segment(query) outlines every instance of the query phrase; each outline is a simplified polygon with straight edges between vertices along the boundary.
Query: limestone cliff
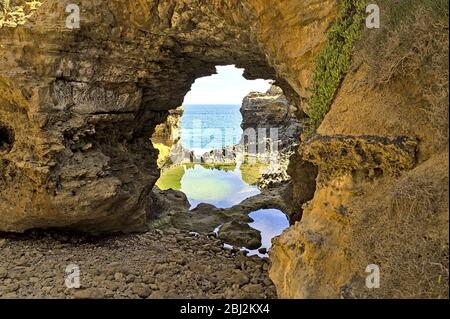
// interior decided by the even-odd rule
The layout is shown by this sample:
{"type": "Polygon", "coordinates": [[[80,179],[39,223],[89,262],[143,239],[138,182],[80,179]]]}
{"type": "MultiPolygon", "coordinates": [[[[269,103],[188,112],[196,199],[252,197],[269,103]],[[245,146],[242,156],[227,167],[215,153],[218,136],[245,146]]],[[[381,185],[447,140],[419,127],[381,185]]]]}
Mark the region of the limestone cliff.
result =
{"type": "Polygon", "coordinates": [[[395,3],[381,0],[383,27],[379,30],[364,29],[353,54],[353,64],[340,87],[328,112],[315,135],[304,138],[297,156],[290,168],[298,206],[302,205],[303,216],[300,221],[278,238],[270,255],[272,265],[270,273],[277,286],[279,297],[291,298],[448,298],[448,237],[449,233],[448,184],[448,1],[428,3],[421,1],[395,3]],[[370,289],[366,284],[368,265],[377,265],[380,271],[380,288],[370,289]],[[302,178],[311,172],[311,163],[318,169],[315,185],[307,184],[302,178]],[[299,190],[306,189],[315,193],[309,198],[299,198],[299,190]],[[402,9],[402,20],[396,14],[402,9]]]}
{"type": "Polygon", "coordinates": [[[152,144],[158,151],[158,158],[157,163],[158,167],[162,170],[172,164],[171,155],[180,140],[181,136],[181,119],[184,112],[183,106],[173,110],[169,110],[166,120],[162,123],[156,126],[153,133],[151,137],[152,144]]]}
{"type": "Polygon", "coordinates": [[[246,146],[245,149],[249,149],[249,143],[253,134],[258,135],[258,140],[252,143],[258,143],[251,151],[261,147],[261,138],[266,138],[266,148],[270,150],[269,155],[274,156],[271,159],[271,164],[265,167],[262,176],[258,181],[258,186],[261,188],[278,185],[291,179],[287,172],[290,158],[297,148],[300,140],[300,135],[303,129],[302,120],[302,111],[294,105],[288,101],[282,89],[273,84],[266,93],[256,92],[252,92],[245,97],[240,110],[243,119],[241,126],[244,131],[241,142],[246,146]]]}
{"type": "Polygon", "coordinates": [[[178,108],[168,111],[168,116],[164,122],[156,126],[152,135],[151,139],[153,144],[159,143],[164,145],[170,147],[179,142],[181,135],[181,119],[184,111],[182,106],[178,108]]]}
{"type": "Polygon", "coordinates": [[[287,100],[281,88],[274,85],[265,93],[252,92],[244,98],[240,111],[243,119],[241,126],[244,131],[252,129],[259,133],[259,129],[265,131],[267,138],[271,138],[271,134],[270,130],[276,129],[276,137],[279,142],[278,149],[283,149],[298,143],[302,127],[298,118],[299,110],[287,100]]]}

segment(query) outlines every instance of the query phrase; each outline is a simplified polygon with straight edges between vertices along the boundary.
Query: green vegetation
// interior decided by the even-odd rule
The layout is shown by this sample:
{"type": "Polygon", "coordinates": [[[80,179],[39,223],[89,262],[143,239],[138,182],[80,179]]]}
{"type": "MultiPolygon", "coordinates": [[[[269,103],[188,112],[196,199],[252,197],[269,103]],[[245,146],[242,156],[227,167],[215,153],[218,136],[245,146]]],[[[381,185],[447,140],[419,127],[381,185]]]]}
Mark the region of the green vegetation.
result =
{"type": "Polygon", "coordinates": [[[341,5],[340,12],[337,19],[327,34],[327,41],[324,48],[318,57],[316,63],[316,68],[313,77],[313,83],[310,89],[311,95],[307,102],[308,106],[306,112],[310,119],[310,126],[308,132],[311,133],[316,130],[329,110],[337,90],[341,82],[351,65],[351,52],[355,42],[360,34],[362,22],[364,18],[365,4],[365,0],[342,0],[340,4],[341,5]]]}
{"type": "Polygon", "coordinates": [[[185,166],[183,165],[179,165],[174,167],[173,167],[161,174],[161,176],[158,181],[157,180],[156,186],[163,190],[167,190],[171,189],[176,190],[181,190],[182,186],[181,181],[185,173],[185,166]]]}
{"type": "Polygon", "coordinates": [[[448,7],[449,3],[448,0],[399,0],[395,1],[389,0],[379,0],[378,5],[382,8],[381,12],[382,16],[383,26],[392,30],[397,28],[404,22],[412,18],[419,7],[425,8],[429,13],[430,11],[435,19],[444,19],[448,17],[448,7]]]}
{"type": "MultiPolygon", "coordinates": [[[[324,48],[316,60],[316,68],[314,72],[312,86],[309,90],[311,95],[307,102],[306,112],[310,119],[309,127],[305,133],[311,134],[319,127],[323,119],[328,112],[338,89],[345,75],[351,66],[352,60],[352,50],[358,39],[362,36],[361,31],[365,15],[366,0],[342,0],[340,12],[336,20],[327,35],[327,41],[324,48]]],[[[412,23],[418,24],[417,19],[422,17],[414,16],[419,8],[423,8],[432,14],[438,26],[446,24],[442,22],[448,19],[448,0],[401,0],[397,1],[385,0],[379,0],[378,4],[381,10],[381,17],[382,27],[378,30],[370,30],[370,34],[366,31],[360,45],[367,48],[368,54],[363,54],[363,58],[373,58],[370,60],[376,60],[374,56],[381,54],[386,54],[386,59],[391,59],[390,55],[407,56],[415,52],[417,48],[409,48],[415,41],[411,41],[412,31],[418,28],[405,28],[405,21],[413,18],[412,23]],[[391,47],[397,43],[401,44],[395,48],[394,53],[387,52],[386,46],[391,47]],[[399,38],[398,42],[393,40],[399,38]],[[401,32],[397,32],[401,28],[401,32]]],[[[384,70],[376,64],[370,64],[374,72],[374,79],[382,79],[378,82],[386,82],[392,77],[389,73],[396,70],[390,66],[390,70],[384,70]]],[[[392,56],[392,60],[399,61],[392,56]]],[[[414,59],[408,59],[409,63],[414,59]]]]}
{"type": "Polygon", "coordinates": [[[256,185],[262,176],[265,171],[267,171],[270,166],[269,164],[257,163],[251,163],[245,162],[241,164],[240,169],[242,177],[242,178],[247,184],[252,185],[256,185]]]}

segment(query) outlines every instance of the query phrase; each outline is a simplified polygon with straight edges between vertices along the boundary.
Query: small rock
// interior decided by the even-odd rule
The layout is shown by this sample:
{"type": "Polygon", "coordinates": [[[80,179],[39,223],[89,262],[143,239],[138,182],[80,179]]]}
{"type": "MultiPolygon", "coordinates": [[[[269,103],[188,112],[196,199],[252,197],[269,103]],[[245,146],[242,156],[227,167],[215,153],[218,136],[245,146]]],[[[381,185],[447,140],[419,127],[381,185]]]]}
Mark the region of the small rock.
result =
{"type": "Polygon", "coordinates": [[[250,281],[249,277],[244,273],[242,272],[238,272],[234,274],[233,282],[241,286],[248,284],[250,281]]]}
{"type": "Polygon", "coordinates": [[[126,282],[129,283],[134,282],[136,278],[134,275],[130,274],[131,275],[127,275],[126,278],[126,282]]]}
{"type": "Polygon", "coordinates": [[[88,143],[84,145],[83,145],[81,149],[83,150],[81,151],[86,151],[92,148],[93,144],[92,146],[92,143],[88,143]]]}
{"type": "Polygon", "coordinates": [[[152,276],[147,274],[142,277],[142,281],[147,284],[154,284],[155,282],[155,278],[152,276]]]}
{"type": "Polygon", "coordinates": [[[89,289],[75,290],[72,294],[72,296],[76,299],[101,299],[105,298],[105,293],[103,290],[94,288],[87,288],[89,289]]]}
{"type": "Polygon", "coordinates": [[[125,279],[125,275],[122,273],[119,272],[114,274],[114,279],[118,281],[124,281],[125,279]]]}
{"type": "Polygon", "coordinates": [[[151,290],[158,290],[158,285],[154,284],[150,284],[149,286],[151,290]]]}
{"type": "Polygon", "coordinates": [[[263,281],[263,282],[265,286],[269,286],[273,285],[272,281],[268,278],[265,278],[263,281]]]}
{"type": "Polygon", "coordinates": [[[143,284],[136,284],[132,286],[132,289],[133,293],[137,294],[140,298],[145,298],[149,297],[152,291],[150,288],[143,284]]]}
{"type": "Polygon", "coordinates": [[[244,286],[243,285],[242,290],[249,293],[257,293],[257,294],[262,292],[263,290],[263,286],[260,284],[248,284],[244,286]]]}
{"type": "Polygon", "coordinates": [[[0,279],[2,279],[6,278],[8,272],[7,272],[6,268],[2,267],[0,267],[0,279]]]}
{"type": "Polygon", "coordinates": [[[113,281],[108,281],[105,283],[105,287],[113,291],[115,291],[119,289],[119,284],[117,282],[113,281]]]}
{"type": "Polygon", "coordinates": [[[153,291],[149,297],[151,299],[163,299],[167,296],[166,295],[164,292],[160,291],[154,291],[154,293],[153,291]]]}

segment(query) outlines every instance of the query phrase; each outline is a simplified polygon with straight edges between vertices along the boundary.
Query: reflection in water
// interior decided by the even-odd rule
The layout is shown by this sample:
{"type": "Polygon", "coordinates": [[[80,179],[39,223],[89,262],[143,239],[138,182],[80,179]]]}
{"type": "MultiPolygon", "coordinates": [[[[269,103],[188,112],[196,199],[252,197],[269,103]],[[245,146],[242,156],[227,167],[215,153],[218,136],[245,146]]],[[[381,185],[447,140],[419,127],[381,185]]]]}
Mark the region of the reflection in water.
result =
{"type": "MultiPolygon", "coordinates": [[[[289,227],[289,222],[287,217],[282,211],[275,209],[263,209],[250,213],[249,216],[255,221],[249,224],[253,228],[261,231],[262,241],[262,248],[270,249],[272,245],[272,239],[277,236],[281,235],[282,232],[289,227]]],[[[254,251],[250,251],[249,255],[253,255],[255,254],[262,255],[256,250],[254,251]]]]}
{"type": "MultiPolygon", "coordinates": [[[[265,248],[267,252],[264,254],[260,253],[258,249],[253,250],[249,250],[244,247],[240,247],[240,249],[248,252],[248,256],[257,255],[261,257],[265,257],[268,256],[268,252],[272,246],[272,239],[282,234],[282,232],[290,226],[289,221],[287,217],[282,211],[275,209],[260,209],[262,210],[254,211],[248,215],[255,221],[249,224],[253,228],[259,230],[261,233],[261,238],[262,246],[259,248],[265,248]]],[[[226,243],[224,243],[224,247],[228,249],[234,248],[233,246],[226,243]]],[[[214,230],[214,233],[218,234],[220,230],[221,225],[214,230]]]]}
{"type": "Polygon", "coordinates": [[[211,204],[219,208],[228,208],[238,204],[245,199],[259,194],[260,192],[258,188],[244,181],[240,167],[242,165],[219,166],[209,167],[193,164],[174,167],[163,174],[157,183],[158,187],[163,190],[172,189],[182,191],[188,198],[192,209],[201,203],[211,204]]]}
{"type": "MultiPolygon", "coordinates": [[[[219,208],[228,208],[238,204],[247,198],[260,194],[259,189],[251,183],[249,176],[255,177],[259,174],[256,166],[242,165],[240,163],[236,165],[222,166],[211,166],[191,164],[176,166],[166,171],[157,182],[157,186],[162,190],[172,189],[182,191],[188,198],[192,209],[201,203],[206,203],[211,204],[219,208]]],[[[269,250],[272,244],[271,242],[273,238],[280,235],[285,229],[289,227],[289,222],[287,216],[279,210],[275,209],[262,209],[248,214],[255,221],[249,224],[251,227],[260,231],[262,239],[262,248],[269,250]]],[[[262,254],[257,250],[251,250],[248,255],[268,256],[266,254],[262,254]]],[[[220,226],[214,231],[218,232],[220,226]]]]}

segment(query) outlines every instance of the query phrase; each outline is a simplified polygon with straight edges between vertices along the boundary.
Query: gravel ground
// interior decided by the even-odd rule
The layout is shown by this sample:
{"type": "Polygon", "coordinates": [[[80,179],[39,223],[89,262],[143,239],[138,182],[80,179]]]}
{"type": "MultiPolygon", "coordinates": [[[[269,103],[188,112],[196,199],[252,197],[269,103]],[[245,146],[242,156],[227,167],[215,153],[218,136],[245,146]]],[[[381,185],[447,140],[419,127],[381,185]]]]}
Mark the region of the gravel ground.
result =
{"type": "Polygon", "coordinates": [[[31,232],[22,235],[0,233],[0,298],[152,298],[240,298],[247,299],[276,298],[276,290],[267,274],[268,260],[254,256],[248,258],[241,252],[224,249],[218,239],[205,236],[191,234],[174,229],[163,232],[153,231],[142,234],[124,235],[99,238],[54,232],[31,232]],[[66,279],[76,276],[76,272],[67,273],[65,268],[71,264],[79,266],[79,288],[67,288],[66,279]]]}

